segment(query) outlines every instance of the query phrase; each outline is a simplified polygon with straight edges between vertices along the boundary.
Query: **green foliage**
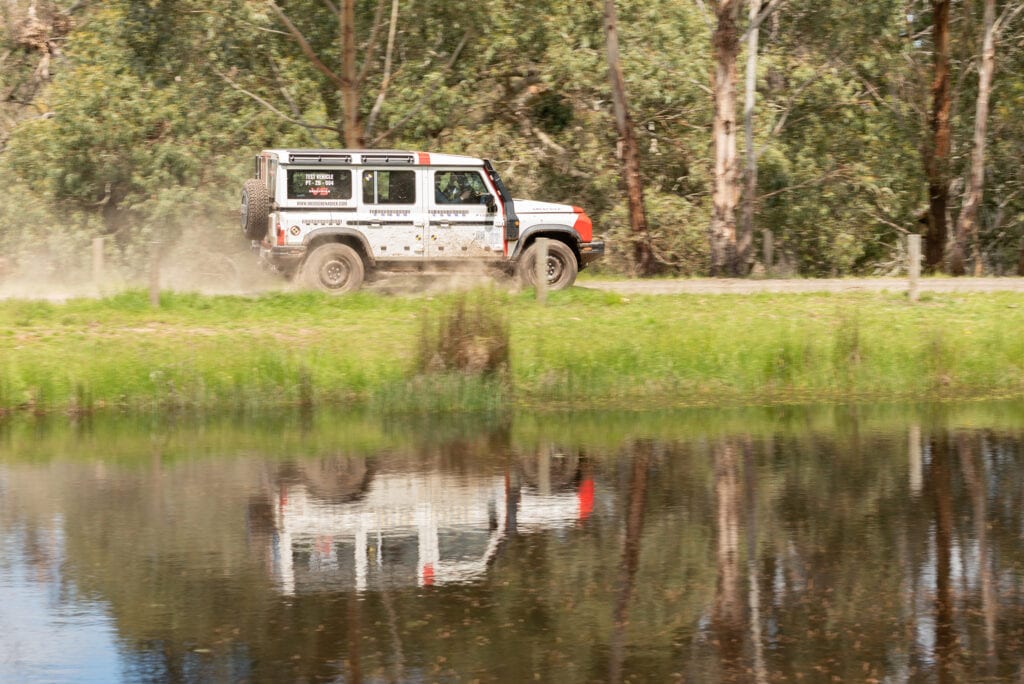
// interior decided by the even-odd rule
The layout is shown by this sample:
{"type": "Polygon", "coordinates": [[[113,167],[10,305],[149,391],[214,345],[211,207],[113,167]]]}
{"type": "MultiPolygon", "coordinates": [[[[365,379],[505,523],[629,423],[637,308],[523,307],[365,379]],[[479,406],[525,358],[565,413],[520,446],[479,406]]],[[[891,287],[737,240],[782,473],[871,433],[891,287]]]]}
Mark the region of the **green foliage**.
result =
{"type": "MultiPolygon", "coordinates": [[[[129,270],[139,271],[153,239],[168,243],[198,224],[232,232],[239,181],[249,173],[251,155],[265,146],[340,146],[342,105],[337,84],[313,66],[266,3],[237,0],[113,0],[102,3],[35,2],[42,29],[27,33],[28,2],[12,0],[3,9],[4,93],[0,164],[10,183],[0,206],[0,234],[14,247],[7,258],[26,264],[38,259],[63,276],[72,271],[93,236],[112,235],[107,254],[129,270]]],[[[928,10],[909,15],[893,3],[794,0],[781,7],[761,26],[754,139],[760,162],[756,230],[771,230],[784,273],[832,275],[898,269],[903,232],[916,230],[926,199],[921,149],[927,139],[931,60],[928,10]]],[[[609,258],[598,267],[630,273],[632,254],[607,74],[601,5],[563,0],[453,3],[425,0],[400,3],[388,91],[367,134],[367,145],[457,152],[493,158],[517,196],[573,203],[589,210],[598,233],[610,237],[609,258]]],[[[663,0],[618,0],[621,60],[638,140],[651,235],[663,271],[684,275],[704,273],[708,266],[711,98],[707,94],[712,19],[699,4],[663,0]]],[[[1023,140],[1024,54],[1019,47],[1024,20],[1009,25],[1000,44],[990,127],[988,175],[981,217],[985,267],[992,273],[1010,273],[1020,258],[1024,224],[1023,140]]],[[[962,6],[953,38],[955,97],[950,177],[963,178],[970,152],[980,6],[962,6]]],[[[390,3],[357,0],[356,27],[360,114],[366,123],[383,86],[390,3]]],[[[278,4],[329,70],[341,71],[338,17],[328,4],[280,0],[278,4]]]]}

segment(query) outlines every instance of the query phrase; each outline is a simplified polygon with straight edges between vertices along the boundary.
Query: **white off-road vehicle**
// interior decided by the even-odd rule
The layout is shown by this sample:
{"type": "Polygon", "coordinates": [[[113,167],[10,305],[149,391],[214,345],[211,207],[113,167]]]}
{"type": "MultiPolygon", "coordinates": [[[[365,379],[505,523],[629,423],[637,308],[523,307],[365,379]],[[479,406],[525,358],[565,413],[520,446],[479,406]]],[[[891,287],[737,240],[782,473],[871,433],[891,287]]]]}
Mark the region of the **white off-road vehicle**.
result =
{"type": "Polygon", "coordinates": [[[582,209],[568,205],[513,199],[489,160],[456,155],[401,151],[276,149],[263,151],[255,159],[255,177],[243,183],[240,224],[263,261],[288,277],[297,276],[305,286],[336,294],[357,290],[369,274],[380,271],[439,269],[466,264],[487,264],[517,275],[527,286],[535,283],[537,238],[549,238],[547,268],[550,289],[571,287],[579,270],[604,253],[604,242],[594,240],[592,222],[582,209]]]}

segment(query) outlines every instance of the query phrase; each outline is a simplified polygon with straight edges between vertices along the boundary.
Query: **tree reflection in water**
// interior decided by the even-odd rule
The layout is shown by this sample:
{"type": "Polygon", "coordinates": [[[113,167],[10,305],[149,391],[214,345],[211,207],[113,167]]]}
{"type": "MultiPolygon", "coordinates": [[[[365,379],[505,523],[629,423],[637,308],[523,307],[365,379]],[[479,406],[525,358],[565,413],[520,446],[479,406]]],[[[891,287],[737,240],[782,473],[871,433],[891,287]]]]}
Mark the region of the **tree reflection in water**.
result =
{"type": "MultiPolygon", "coordinates": [[[[1024,554],[1019,541],[1024,475],[1021,425],[958,428],[951,417],[924,413],[878,426],[856,411],[839,409],[827,420],[789,409],[722,429],[691,428],[674,434],[675,420],[648,425],[637,419],[609,437],[602,422],[465,431],[440,439],[393,430],[355,446],[331,443],[313,417],[297,434],[269,428],[264,440],[206,429],[150,435],[41,432],[0,441],[0,620],[8,628],[0,648],[0,681],[52,680],[27,656],[66,611],[101,611],[117,633],[119,667],[106,680],[326,681],[479,679],[485,681],[829,681],[964,681],[1017,679],[1024,645],[1024,554]],[[34,595],[46,619],[19,619],[16,608],[34,595]]],[[[71,654],[54,653],[52,667],[75,672],[71,654]]]]}

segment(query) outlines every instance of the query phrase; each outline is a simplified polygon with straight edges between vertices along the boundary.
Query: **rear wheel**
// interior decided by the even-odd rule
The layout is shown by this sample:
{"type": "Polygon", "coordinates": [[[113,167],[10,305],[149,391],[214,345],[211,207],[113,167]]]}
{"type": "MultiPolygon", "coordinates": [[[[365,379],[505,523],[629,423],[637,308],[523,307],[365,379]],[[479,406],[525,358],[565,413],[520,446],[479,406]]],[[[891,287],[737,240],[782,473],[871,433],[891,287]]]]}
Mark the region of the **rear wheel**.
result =
{"type": "MultiPolygon", "coordinates": [[[[578,265],[573,251],[564,243],[553,239],[548,239],[547,274],[548,287],[552,290],[560,290],[570,287],[575,281],[578,271],[578,265]]],[[[528,287],[536,287],[536,264],[537,256],[540,250],[538,243],[534,242],[526,250],[517,265],[517,275],[522,285],[528,287]]]]}
{"type": "Polygon", "coordinates": [[[358,290],[363,283],[365,272],[363,261],[354,248],[341,243],[326,243],[313,250],[302,267],[301,278],[304,286],[332,294],[341,294],[358,290]]]}

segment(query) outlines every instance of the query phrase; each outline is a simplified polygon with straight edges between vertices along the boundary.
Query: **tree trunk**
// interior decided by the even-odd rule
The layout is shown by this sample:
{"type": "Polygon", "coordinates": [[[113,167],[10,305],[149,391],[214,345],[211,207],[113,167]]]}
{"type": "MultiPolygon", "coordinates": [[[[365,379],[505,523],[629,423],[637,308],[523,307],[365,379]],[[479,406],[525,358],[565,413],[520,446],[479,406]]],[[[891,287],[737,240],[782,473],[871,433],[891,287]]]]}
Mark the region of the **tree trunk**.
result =
{"type": "Polygon", "coordinates": [[[356,68],[355,20],[355,0],[343,0],[342,11],[339,18],[342,47],[342,84],[343,128],[346,148],[357,149],[363,147],[363,134],[359,112],[359,87],[356,68]]]}
{"type": "Polygon", "coordinates": [[[965,265],[968,241],[971,245],[975,276],[982,276],[982,263],[978,232],[978,215],[984,188],[984,170],[987,132],[987,121],[995,61],[995,0],[985,0],[983,45],[979,73],[979,87],[977,99],[970,173],[958,222],[955,243],[951,257],[951,271],[956,275],[966,274],[965,265]]]}
{"type": "Polygon", "coordinates": [[[736,66],[738,51],[737,19],[740,0],[719,0],[716,9],[717,24],[713,37],[713,55],[712,88],[714,103],[713,137],[714,153],[714,174],[712,194],[713,210],[710,227],[711,275],[738,275],[736,223],[735,211],[739,192],[736,153],[735,89],[737,74],[736,66]]]}
{"type": "Polygon", "coordinates": [[[740,557],[739,538],[741,525],[742,495],[739,479],[739,465],[735,445],[732,441],[724,440],[712,447],[714,474],[714,484],[716,523],[716,559],[717,581],[714,601],[711,613],[711,623],[720,661],[719,665],[724,681],[742,681],[745,668],[743,661],[744,619],[741,591],[740,557]]]}
{"type": "Polygon", "coordinates": [[[619,137],[628,203],[630,225],[634,240],[635,271],[640,275],[652,275],[656,269],[647,225],[639,163],[639,155],[632,122],[629,113],[624,80],[619,58],[615,0],[604,0],[607,54],[617,132],[619,137]]]}
{"type": "Polygon", "coordinates": [[[931,91],[933,102],[931,121],[932,140],[930,149],[926,153],[926,167],[929,195],[928,230],[925,239],[925,269],[930,272],[941,270],[947,237],[946,213],[948,202],[948,159],[950,151],[950,110],[951,106],[949,58],[949,16],[950,0],[932,0],[934,48],[934,73],[931,91]]]}
{"type": "Polygon", "coordinates": [[[935,644],[934,649],[937,662],[939,684],[956,681],[955,671],[958,649],[955,625],[954,580],[952,569],[952,552],[954,519],[948,436],[942,435],[933,439],[931,473],[935,513],[935,556],[934,565],[935,579],[934,614],[935,644]]]}
{"type": "Polygon", "coordinates": [[[647,475],[651,445],[647,443],[639,443],[635,446],[632,468],[632,476],[628,504],[625,535],[619,573],[619,584],[613,612],[613,633],[610,640],[611,646],[608,681],[615,683],[623,681],[623,664],[626,651],[626,632],[629,625],[629,609],[636,582],[641,546],[647,489],[647,475]]]}
{"type": "MultiPolygon", "coordinates": [[[[742,200],[742,211],[737,242],[738,262],[744,273],[748,273],[753,259],[752,243],[757,186],[757,158],[754,146],[753,127],[753,118],[756,96],[758,46],[759,38],[758,14],[761,7],[761,0],[749,0],[749,21],[747,43],[747,60],[745,78],[744,124],[746,165],[744,178],[745,184],[742,200]]],[[[766,263],[765,270],[770,270],[771,265],[766,263]]]]}

